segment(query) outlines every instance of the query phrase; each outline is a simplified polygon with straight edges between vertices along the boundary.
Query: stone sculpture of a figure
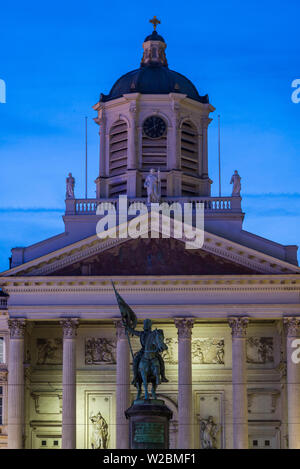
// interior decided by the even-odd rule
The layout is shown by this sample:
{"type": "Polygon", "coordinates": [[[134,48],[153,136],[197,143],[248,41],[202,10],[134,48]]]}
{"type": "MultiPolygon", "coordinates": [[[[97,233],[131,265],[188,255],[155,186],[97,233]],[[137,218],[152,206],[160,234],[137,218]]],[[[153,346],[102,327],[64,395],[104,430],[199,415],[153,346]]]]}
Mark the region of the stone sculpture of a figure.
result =
{"type": "Polygon", "coordinates": [[[75,179],[72,175],[72,173],[69,173],[68,177],[66,179],[66,198],[69,199],[73,199],[74,197],[74,193],[75,179]]]}
{"type": "Polygon", "coordinates": [[[241,188],[241,178],[236,169],[234,172],[234,173],[231,178],[230,184],[233,184],[232,192],[232,196],[240,196],[241,188]]]}
{"type": "Polygon", "coordinates": [[[161,195],[160,182],[160,177],[159,170],[157,174],[155,173],[155,169],[152,168],[147,176],[145,181],[144,186],[147,190],[147,202],[149,203],[153,202],[154,203],[158,203],[160,199],[161,195]]]}
{"type": "Polygon", "coordinates": [[[100,411],[97,413],[99,414],[93,415],[89,418],[93,425],[93,433],[92,437],[91,442],[92,449],[108,449],[109,437],[108,429],[108,425],[106,421],[102,415],[100,411]]]}
{"type": "Polygon", "coordinates": [[[215,424],[212,416],[209,416],[208,419],[201,419],[200,424],[200,437],[201,445],[202,449],[217,449],[217,445],[216,436],[219,430],[219,425],[215,424]]]}

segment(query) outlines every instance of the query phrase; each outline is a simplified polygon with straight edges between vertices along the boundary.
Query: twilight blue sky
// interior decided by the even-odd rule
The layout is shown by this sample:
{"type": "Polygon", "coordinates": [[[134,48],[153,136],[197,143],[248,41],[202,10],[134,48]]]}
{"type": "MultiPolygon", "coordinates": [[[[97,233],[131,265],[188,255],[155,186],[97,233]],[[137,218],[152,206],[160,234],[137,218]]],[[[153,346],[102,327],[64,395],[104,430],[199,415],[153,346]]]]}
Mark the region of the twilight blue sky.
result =
{"type": "Polygon", "coordinates": [[[1,161],[0,184],[0,271],[7,268],[11,247],[31,244],[63,231],[62,215],[64,207],[65,177],[70,170],[76,178],[76,197],[84,197],[84,117],[88,116],[89,149],[88,194],[91,198],[95,193],[93,180],[97,177],[99,153],[98,130],[92,119],[96,115],[91,106],[97,102],[100,92],[107,93],[120,75],[139,66],[143,40],[153,27],[147,22],[155,14],[163,21],[158,29],[167,42],[167,56],[170,68],[184,74],[192,80],[202,95],[208,93],[212,104],[217,108],[209,132],[209,158],[210,176],[214,181],[213,194],[218,195],[217,149],[217,114],[221,113],[223,196],[230,193],[229,180],[234,169],[238,169],[242,177],[243,189],[243,208],[246,213],[244,229],[284,244],[298,244],[300,240],[300,138],[299,133],[300,105],[291,102],[291,81],[300,77],[299,0],[224,1],[202,2],[191,0],[185,3],[177,1],[144,2],[116,0],[109,2],[87,0],[83,2],[54,0],[48,2],[18,1],[1,3],[0,54],[0,78],[5,80],[7,88],[7,104],[0,104],[0,153],[1,161]]]}

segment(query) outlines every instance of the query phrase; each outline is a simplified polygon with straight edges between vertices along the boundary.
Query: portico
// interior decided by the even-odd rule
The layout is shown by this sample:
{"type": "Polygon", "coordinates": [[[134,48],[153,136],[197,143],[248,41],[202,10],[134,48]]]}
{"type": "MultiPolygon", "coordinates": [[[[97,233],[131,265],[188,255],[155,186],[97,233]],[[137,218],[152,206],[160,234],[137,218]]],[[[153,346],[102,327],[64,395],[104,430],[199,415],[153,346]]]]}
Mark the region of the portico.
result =
{"type": "MultiPolygon", "coordinates": [[[[197,415],[208,408],[219,425],[218,444],[223,447],[248,448],[249,426],[255,410],[255,399],[261,399],[258,387],[267,396],[276,396],[275,408],[270,408],[270,417],[280,416],[280,402],[285,399],[281,391],[282,380],[279,370],[282,366],[282,356],[276,356],[276,344],[286,341],[286,329],[277,326],[284,323],[295,324],[298,320],[296,304],[280,305],[277,299],[293,289],[297,296],[299,287],[293,274],[275,288],[273,275],[256,277],[256,287],[272,304],[251,304],[250,298],[232,314],[233,304],[237,304],[237,295],[249,295],[249,286],[253,284],[253,277],[236,278],[229,284],[219,278],[209,285],[214,288],[214,299],[224,287],[231,291],[232,303],[225,305],[207,304],[207,284],[203,278],[185,279],[166,278],[158,284],[156,279],[114,279],[123,295],[135,308],[140,319],[151,316],[155,327],[163,325],[169,345],[169,351],[166,357],[168,383],[162,385],[162,394],[170,398],[178,412],[171,426],[175,432],[176,446],[180,448],[201,447],[197,415]],[[261,336],[273,337],[273,361],[265,356],[265,362],[253,364],[251,357],[251,338],[256,336],[258,330],[261,336]],[[183,287],[190,304],[175,308],[167,297],[176,295],[183,287]],[[146,305],[139,300],[141,290],[145,299],[155,288],[160,303],[146,305]],[[202,305],[194,301],[199,295],[204,296],[202,305]],[[225,356],[218,353],[218,341],[225,356]],[[202,344],[201,352],[197,353],[198,343],[202,344]],[[263,383],[267,372],[269,383],[263,383]],[[251,399],[247,398],[247,389],[251,394],[251,399]],[[232,401],[232,411],[228,406],[232,401]]],[[[93,426],[87,431],[94,403],[109,423],[110,447],[126,448],[128,444],[128,428],[123,412],[135,395],[135,390],[130,384],[131,369],[128,345],[120,322],[116,321],[117,309],[109,282],[104,279],[86,279],[84,284],[59,278],[46,279],[32,277],[31,287],[41,292],[38,307],[33,304],[10,305],[10,316],[18,314],[18,318],[9,320],[10,333],[9,356],[15,356],[14,367],[9,369],[8,415],[15,419],[13,426],[8,426],[8,446],[14,448],[31,447],[35,425],[40,425],[39,434],[44,425],[56,425],[55,434],[62,437],[62,448],[89,447],[94,433],[93,426]],[[83,304],[62,309],[62,305],[49,305],[51,297],[66,287],[74,300],[81,288],[89,296],[97,291],[106,304],[101,306],[83,304]],[[24,385],[24,357],[31,354],[29,387],[24,385]],[[60,403],[54,413],[54,400],[60,403]],[[47,408],[47,399],[53,408],[47,408]],[[30,337],[26,331],[26,324],[30,331],[30,337]],[[42,296],[47,304],[42,305],[42,296]]],[[[296,373],[292,383],[288,384],[286,397],[288,409],[294,406],[299,397],[296,373]]],[[[27,280],[20,277],[17,285],[11,280],[6,279],[6,289],[12,298],[21,294],[27,280]]],[[[289,421],[290,446],[294,440],[297,422],[289,421]]],[[[279,445],[284,445],[283,427],[279,445]]],[[[267,412],[263,418],[268,423],[267,412]]],[[[28,299],[30,292],[27,288],[26,295],[28,299]]]]}

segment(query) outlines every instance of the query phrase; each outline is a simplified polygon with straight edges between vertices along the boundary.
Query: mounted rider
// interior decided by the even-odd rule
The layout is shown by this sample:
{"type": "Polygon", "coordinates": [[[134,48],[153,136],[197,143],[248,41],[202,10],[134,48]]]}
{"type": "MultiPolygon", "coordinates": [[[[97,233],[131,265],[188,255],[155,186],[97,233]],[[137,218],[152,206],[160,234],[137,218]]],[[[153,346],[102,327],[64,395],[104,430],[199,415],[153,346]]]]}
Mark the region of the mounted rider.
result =
{"type": "MultiPolygon", "coordinates": [[[[131,334],[140,337],[141,349],[139,352],[135,353],[133,361],[133,367],[134,377],[131,384],[136,385],[138,377],[138,371],[139,363],[145,351],[145,346],[147,339],[149,335],[152,331],[152,321],[149,319],[145,319],[143,325],[143,331],[138,331],[133,328],[127,327],[131,334]]],[[[156,358],[158,359],[160,366],[161,382],[169,382],[165,375],[165,366],[164,361],[160,353],[156,351],[156,358]]]]}
{"type": "MultiPolygon", "coordinates": [[[[138,331],[135,329],[137,324],[137,318],[134,312],[130,307],[119,294],[116,290],[113,281],[112,283],[122,317],[122,321],[127,333],[129,332],[133,335],[140,337],[141,350],[133,356],[133,368],[134,376],[132,384],[137,385],[138,377],[138,370],[140,361],[145,351],[145,347],[147,340],[148,336],[152,333],[152,321],[149,319],[145,319],[143,325],[143,331],[138,331]]],[[[161,382],[168,382],[168,381],[165,375],[165,366],[164,361],[160,353],[161,352],[156,351],[155,355],[159,362],[161,378],[161,382]]],[[[129,340],[129,345],[131,350],[132,356],[133,354],[129,340]]]]}

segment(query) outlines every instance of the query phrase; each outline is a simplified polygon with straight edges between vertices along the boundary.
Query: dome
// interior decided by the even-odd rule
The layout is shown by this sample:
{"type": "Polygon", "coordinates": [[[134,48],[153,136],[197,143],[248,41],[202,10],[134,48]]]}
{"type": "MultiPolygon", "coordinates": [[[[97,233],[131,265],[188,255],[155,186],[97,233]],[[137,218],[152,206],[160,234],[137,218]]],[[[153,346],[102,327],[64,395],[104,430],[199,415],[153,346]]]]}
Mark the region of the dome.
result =
{"type": "Polygon", "coordinates": [[[152,31],[151,35],[149,35],[145,38],[144,42],[151,41],[159,41],[165,43],[165,42],[164,38],[160,35],[158,34],[156,30],[152,31]]]}
{"type": "Polygon", "coordinates": [[[183,75],[175,71],[169,69],[165,53],[166,45],[164,38],[157,33],[156,26],[161,22],[155,17],[149,21],[153,24],[154,30],[151,34],[146,37],[143,44],[144,51],[141,63],[140,68],[129,72],[122,76],[116,81],[108,95],[100,94],[100,102],[105,102],[122,97],[125,94],[133,93],[150,94],[163,94],[176,93],[185,94],[189,98],[202,103],[209,103],[208,95],[200,96],[196,88],[190,80],[183,75]]]}
{"type": "Polygon", "coordinates": [[[209,103],[208,95],[200,96],[196,88],[190,80],[183,75],[175,71],[171,70],[166,66],[151,64],[129,72],[122,76],[116,81],[108,95],[100,94],[100,102],[104,102],[119,98],[124,94],[132,93],[151,94],[162,94],[177,93],[186,94],[187,97],[202,103],[209,103]]]}

